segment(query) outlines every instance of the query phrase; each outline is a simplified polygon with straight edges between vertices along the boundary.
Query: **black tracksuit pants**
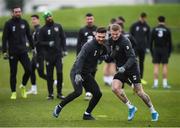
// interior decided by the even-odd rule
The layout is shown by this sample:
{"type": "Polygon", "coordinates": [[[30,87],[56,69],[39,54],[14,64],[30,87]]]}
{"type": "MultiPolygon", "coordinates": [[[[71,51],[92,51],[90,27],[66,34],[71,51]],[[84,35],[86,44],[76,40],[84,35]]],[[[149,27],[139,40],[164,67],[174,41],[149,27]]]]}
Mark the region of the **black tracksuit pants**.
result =
{"type": "Polygon", "coordinates": [[[102,94],[98,85],[94,78],[91,74],[82,74],[83,80],[84,80],[81,84],[77,85],[74,80],[75,78],[75,73],[72,69],[71,72],[70,76],[71,80],[74,90],[72,93],[71,93],[66,97],[65,98],[60,104],[61,107],[63,107],[67,104],[72,101],[76,98],[80,96],[82,94],[83,86],[87,90],[91,92],[93,96],[89,103],[88,108],[87,106],[86,112],[91,113],[93,109],[94,109],[96,105],[99,101],[102,95],[102,94]]]}
{"type": "Polygon", "coordinates": [[[62,95],[62,78],[63,80],[62,75],[62,58],[60,54],[54,54],[56,55],[46,56],[46,62],[47,80],[48,90],[49,96],[53,96],[53,88],[54,78],[53,80],[54,69],[56,66],[57,80],[57,95],[62,95]]]}
{"type": "Polygon", "coordinates": [[[15,54],[11,55],[10,53],[9,57],[10,71],[10,81],[11,91],[14,92],[16,91],[16,85],[17,81],[16,78],[17,72],[18,62],[19,60],[22,65],[25,72],[24,73],[22,80],[22,84],[25,85],[26,85],[31,74],[32,69],[31,68],[31,63],[29,58],[27,52],[26,52],[19,54],[15,54]]]}
{"type": "Polygon", "coordinates": [[[143,78],[144,68],[145,54],[145,50],[143,49],[136,49],[136,54],[139,59],[139,63],[140,71],[141,78],[143,78]]]}
{"type": "Polygon", "coordinates": [[[32,85],[36,85],[36,76],[35,71],[37,68],[38,74],[42,79],[47,80],[47,77],[44,71],[44,59],[43,55],[36,55],[38,56],[34,56],[31,61],[32,70],[31,79],[31,83],[32,85]]]}

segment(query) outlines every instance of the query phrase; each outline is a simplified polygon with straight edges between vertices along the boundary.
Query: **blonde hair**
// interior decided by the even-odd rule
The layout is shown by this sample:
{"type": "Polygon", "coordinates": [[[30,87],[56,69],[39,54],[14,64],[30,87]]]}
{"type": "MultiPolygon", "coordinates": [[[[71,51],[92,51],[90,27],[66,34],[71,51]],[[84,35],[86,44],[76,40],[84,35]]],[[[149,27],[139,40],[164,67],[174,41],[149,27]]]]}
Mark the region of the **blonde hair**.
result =
{"type": "Polygon", "coordinates": [[[122,29],[123,28],[119,25],[117,24],[113,24],[110,26],[110,30],[115,31],[119,31],[117,30],[121,31],[122,29]]]}

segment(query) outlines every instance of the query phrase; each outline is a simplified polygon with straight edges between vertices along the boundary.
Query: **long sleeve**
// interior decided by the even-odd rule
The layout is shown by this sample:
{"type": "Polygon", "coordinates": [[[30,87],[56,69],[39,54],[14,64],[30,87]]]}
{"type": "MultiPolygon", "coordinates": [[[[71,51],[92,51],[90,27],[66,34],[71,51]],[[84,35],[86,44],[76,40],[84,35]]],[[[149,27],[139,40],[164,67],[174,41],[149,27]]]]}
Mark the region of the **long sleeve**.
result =
{"type": "Polygon", "coordinates": [[[33,50],[34,46],[31,34],[29,25],[26,21],[26,35],[28,39],[30,45],[33,50]]]}
{"type": "Polygon", "coordinates": [[[128,58],[126,62],[123,66],[125,69],[129,69],[131,66],[132,68],[132,66],[136,61],[134,50],[132,48],[131,44],[129,40],[126,40],[126,42],[123,42],[124,47],[123,47],[127,58],[128,58]]]}
{"type": "Polygon", "coordinates": [[[169,37],[168,35],[169,39],[168,37],[169,47],[169,56],[171,54],[172,50],[172,42],[171,31],[169,29],[169,35],[168,33],[169,37]]]}
{"type": "Polygon", "coordinates": [[[153,54],[153,47],[154,35],[154,28],[151,32],[150,41],[150,50],[152,56],[153,54]]]}
{"type": "Polygon", "coordinates": [[[6,22],[3,30],[2,41],[2,49],[3,53],[7,52],[7,48],[8,38],[8,32],[9,34],[8,29],[8,23],[6,22]]]}
{"type": "Polygon", "coordinates": [[[76,55],[78,55],[81,49],[82,37],[82,31],[80,29],[78,36],[76,50],[76,55]]]}
{"type": "Polygon", "coordinates": [[[151,33],[149,25],[147,25],[148,30],[147,31],[147,41],[146,48],[150,48],[150,34],[151,36],[150,32],[151,33]]]}
{"type": "Polygon", "coordinates": [[[67,51],[66,42],[66,37],[63,29],[61,25],[60,28],[60,32],[61,30],[60,35],[61,39],[62,51],[67,51]]]}
{"type": "Polygon", "coordinates": [[[87,57],[90,51],[91,47],[88,47],[91,45],[87,44],[85,45],[84,45],[82,49],[78,55],[76,61],[76,73],[81,73],[82,71],[85,60],[87,57]]]}

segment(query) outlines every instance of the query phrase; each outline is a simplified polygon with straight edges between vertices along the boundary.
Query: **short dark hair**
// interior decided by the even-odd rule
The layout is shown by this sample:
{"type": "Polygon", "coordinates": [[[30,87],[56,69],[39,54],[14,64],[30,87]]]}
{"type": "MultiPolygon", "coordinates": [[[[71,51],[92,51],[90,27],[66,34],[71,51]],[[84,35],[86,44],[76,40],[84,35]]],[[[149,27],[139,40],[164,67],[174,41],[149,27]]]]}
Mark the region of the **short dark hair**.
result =
{"type": "Polygon", "coordinates": [[[39,16],[37,14],[33,14],[32,16],[31,14],[31,17],[35,17],[35,18],[39,19],[39,16]]]}
{"type": "Polygon", "coordinates": [[[90,17],[94,15],[92,13],[88,13],[87,12],[86,17],[90,17]]]}
{"type": "Polygon", "coordinates": [[[147,14],[144,12],[143,11],[140,15],[142,19],[143,18],[147,17],[147,14]]]}
{"type": "Polygon", "coordinates": [[[113,17],[110,21],[111,24],[114,24],[116,21],[115,17],[114,19],[113,17]]]}
{"type": "Polygon", "coordinates": [[[125,19],[121,16],[119,16],[118,19],[123,21],[124,23],[125,21],[125,19]]]}
{"type": "Polygon", "coordinates": [[[13,12],[15,8],[20,8],[21,10],[21,7],[17,5],[16,5],[12,7],[11,10],[13,12]]]}
{"type": "Polygon", "coordinates": [[[98,27],[96,30],[97,33],[106,33],[107,31],[105,27],[98,27]]]}
{"type": "Polygon", "coordinates": [[[165,17],[163,16],[158,16],[158,21],[161,22],[165,22],[165,17]]]}

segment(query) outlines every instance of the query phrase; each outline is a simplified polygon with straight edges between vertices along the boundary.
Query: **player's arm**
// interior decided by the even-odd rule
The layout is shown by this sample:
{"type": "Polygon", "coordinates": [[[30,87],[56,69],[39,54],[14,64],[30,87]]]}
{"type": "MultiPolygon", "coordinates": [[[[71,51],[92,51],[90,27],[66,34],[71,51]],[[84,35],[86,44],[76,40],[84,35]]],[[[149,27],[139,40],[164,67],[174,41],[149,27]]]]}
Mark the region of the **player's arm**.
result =
{"type": "Polygon", "coordinates": [[[136,59],[135,54],[130,41],[128,39],[124,40],[125,41],[121,44],[123,44],[123,50],[124,50],[126,55],[125,56],[127,57],[127,61],[126,62],[123,66],[125,69],[129,69],[136,61],[136,59]]]}
{"type": "Polygon", "coordinates": [[[60,26],[60,36],[62,47],[63,52],[67,51],[66,42],[66,38],[65,33],[61,25],[60,26]]]}
{"type": "Polygon", "coordinates": [[[133,37],[134,35],[134,30],[135,24],[134,24],[132,25],[131,26],[129,32],[133,37]]]}
{"type": "Polygon", "coordinates": [[[171,31],[169,29],[168,33],[168,37],[169,47],[169,57],[172,51],[172,42],[171,31]]]}
{"type": "Polygon", "coordinates": [[[33,50],[34,48],[34,46],[31,34],[29,25],[25,20],[26,30],[26,35],[30,45],[33,50]]]}
{"type": "Polygon", "coordinates": [[[153,42],[155,37],[155,33],[154,28],[151,32],[150,40],[149,44],[150,42],[150,50],[152,57],[153,55],[153,42]]]}
{"type": "Polygon", "coordinates": [[[137,42],[135,38],[130,34],[129,33],[129,37],[128,37],[132,45],[132,47],[135,51],[137,44],[137,42]]]}
{"type": "Polygon", "coordinates": [[[146,48],[149,49],[150,47],[150,37],[151,33],[149,25],[147,25],[147,29],[148,27],[147,32],[147,41],[146,48]]]}
{"type": "Polygon", "coordinates": [[[8,40],[9,30],[9,26],[7,21],[4,26],[2,38],[2,49],[3,53],[7,53],[7,46],[8,40]]]}
{"type": "Polygon", "coordinates": [[[77,56],[80,51],[81,49],[81,44],[83,37],[83,33],[81,28],[78,34],[77,43],[76,50],[76,54],[77,56]]]}
{"type": "Polygon", "coordinates": [[[91,46],[87,43],[84,45],[83,45],[82,49],[79,53],[77,57],[76,64],[77,65],[76,70],[76,74],[81,74],[82,73],[82,69],[85,62],[85,60],[88,56],[91,50],[91,46]]]}

